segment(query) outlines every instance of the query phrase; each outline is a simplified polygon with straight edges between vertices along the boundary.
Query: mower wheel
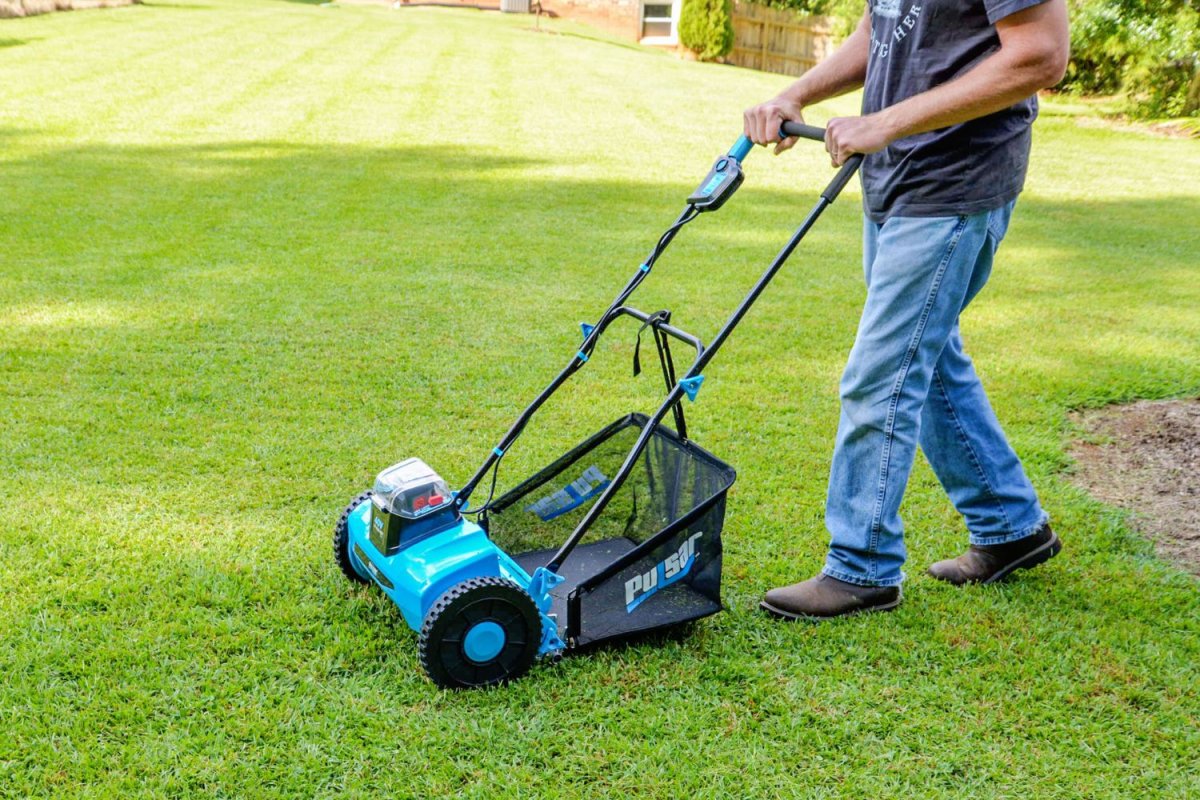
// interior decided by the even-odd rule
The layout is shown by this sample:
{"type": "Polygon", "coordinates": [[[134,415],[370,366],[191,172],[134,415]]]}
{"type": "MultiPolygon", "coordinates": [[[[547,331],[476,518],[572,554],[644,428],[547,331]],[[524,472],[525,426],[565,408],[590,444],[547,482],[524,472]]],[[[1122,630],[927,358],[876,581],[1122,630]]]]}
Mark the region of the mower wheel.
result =
{"type": "Polygon", "coordinates": [[[349,543],[348,520],[351,514],[359,505],[370,497],[371,491],[366,491],[353,498],[342,512],[334,528],[333,541],[333,548],[335,561],[345,576],[355,582],[366,584],[371,582],[368,578],[360,574],[353,565],[349,550],[349,543]]]}
{"type": "Polygon", "coordinates": [[[515,583],[502,577],[471,578],[454,586],[439,598],[429,610],[419,634],[419,655],[422,666],[432,681],[441,688],[460,688],[490,686],[517,679],[530,670],[539,648],[542,630],[539,613],[531,597],[515,583]]]}

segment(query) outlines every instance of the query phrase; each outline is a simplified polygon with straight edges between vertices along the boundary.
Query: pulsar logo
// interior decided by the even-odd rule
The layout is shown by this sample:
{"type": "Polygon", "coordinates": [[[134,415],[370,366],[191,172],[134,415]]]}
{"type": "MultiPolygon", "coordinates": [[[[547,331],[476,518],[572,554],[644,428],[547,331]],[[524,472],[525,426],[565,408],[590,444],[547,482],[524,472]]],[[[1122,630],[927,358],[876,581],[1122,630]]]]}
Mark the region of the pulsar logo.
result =
{"type": "Polygon", "coordinates": [[[537,514],[542,521],[549,521],[578,507],[588,500],[597,495],[608,486],[609,480],[595,465],[585,470],[579,479],[527,506],[525,510],[537,514]]]}
{"type": "Polygon", "coordinates": [[[636,575],[625,583],[625,592],[627,613],[631,613],[641,604],[651,596],[662,589],[686,577],[694,566],[696,559],[696,542],[702,535],[701,531],[689,537],[681,546],[678,551],[672,553],[648,572],[636,575]]]}

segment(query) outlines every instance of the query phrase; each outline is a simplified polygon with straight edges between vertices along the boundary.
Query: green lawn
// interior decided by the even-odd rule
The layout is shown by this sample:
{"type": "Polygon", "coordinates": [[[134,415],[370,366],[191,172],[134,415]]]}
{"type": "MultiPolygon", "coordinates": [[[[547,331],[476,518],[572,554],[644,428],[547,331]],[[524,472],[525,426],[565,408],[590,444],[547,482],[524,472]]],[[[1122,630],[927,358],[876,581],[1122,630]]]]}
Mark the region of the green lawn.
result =
{"type": "MultiPolygon", "coordinates": [[[[414,637],[382,594],[348,585],[331,561],[328,533],[339,508],[384,466],[415,453],[461,484],[523,406],[575,350],[579,321],[598,315],[739,128],[741,109],[785,84],[780,76],[685,62],[556,22],[557,35],[533,32],[529,19],[466,11],[340,7],[259,0],[203,0],[0,21],[0,797],[601,797],[1200,797],[1200,584],[1156,558],[1119,513],[1095,503],[1067,483],[1071,407],[1200,393],[1200,143],[1086,126],[1050,105],[1039,122],[1029,184],[990,287],[963,322],[994,402],[1067,544],[1063,557],[1002,587],[954,589],[923,576],[924,566],[962,546],[963,528],[922,462],[905,501],[911,557],[905,604],[897,613],[814,626],[775,624],[755,609],[764,589],[814,573],[827,542],[820,516],[837,409],[836,384],[862,299],[857,185],[835,205],[713,364],[691,420],[695,439],[739,469],[726,524],[725,614],[698,624],[689,636],[540,666],[523,682],[495,692],[439,693],[419,671],[414,637]]],[[[830,172],[818,146],[777,158],[752,154],[745,188],[725,209],[688,227],[638,297],[641,308],[674,307],[678,324],[710,336],[799,220],[830,172]]],[[[630,380],[633,327],[614,331],[504,462],[503,486],[623,413],[652,408],[660,388],[652,373],[630,380]]],[[[813,121],[855,108],[851,98],[813,111],[813,121]]]]}

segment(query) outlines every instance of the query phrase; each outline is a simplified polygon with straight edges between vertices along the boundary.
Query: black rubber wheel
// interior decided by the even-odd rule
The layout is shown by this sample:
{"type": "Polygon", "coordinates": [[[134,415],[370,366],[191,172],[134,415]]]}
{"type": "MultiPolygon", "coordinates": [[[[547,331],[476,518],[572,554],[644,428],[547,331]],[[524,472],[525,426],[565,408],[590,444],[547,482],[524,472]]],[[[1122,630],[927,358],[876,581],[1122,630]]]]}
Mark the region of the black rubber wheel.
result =
{"type": "Polygon", "coordinates": [[[541,619],[532,598],[514,582],[502,578],[488,577],[469,579],[454,586],[438,599],[427,614],[419,635],[419,655],[422,666],[432,681],[441,688],[463,688],[489,686],[514,680],[525,674],[534,662],[541,640],[541,619]],[[468,633],[477,637],[481,633],[492,633],[492,638],[482,647],[476,646],[475,658],[469,655],[468,633]],[[503,631],[502,638],[496,631],[503,631]]]}
{"type": "Polygon", "coordinates": [[[351,513],[364,501],[370,498],[371,492],[366,490],[354,498],[342,512],[334,528],[333,541],[333,550],[336,563],[347,578],[358,583],[367,584],[372,581],[357,572],[350,560],[349,545],[348,520],[351,513]]]}

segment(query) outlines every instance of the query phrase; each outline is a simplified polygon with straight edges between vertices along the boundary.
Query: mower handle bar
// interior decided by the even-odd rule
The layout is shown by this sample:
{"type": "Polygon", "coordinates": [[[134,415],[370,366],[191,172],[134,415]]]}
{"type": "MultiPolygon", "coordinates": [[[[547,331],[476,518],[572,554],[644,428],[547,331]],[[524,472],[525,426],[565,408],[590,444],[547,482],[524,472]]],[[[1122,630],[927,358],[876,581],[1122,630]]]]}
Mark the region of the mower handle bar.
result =
{"type": "MultiPolygon", "coordinates": [[[[576,526],[573,532],[545,566],[550,572],[557,572],[564,560],[576,546],[626,478],[648,443],[650,437],[668,411],[684,398],[683,380],[697,378],[817,220],[825,208],[833,202],[861,165],[864,155],[855,153],[845,161],[808,215],[738,307],[727,320],[711,342],[703,343],[696,337],[669,324],[666,319],[654,325],[658,330],[697,348],[696,359],[644,427],[626,460],[576,526]]],[[[690,204],[661,238],[650,257],[644,261],[594,327],[585,330],[584,342],[570,362],[524,411],[455,498],[456,507],[462,508],[479,483],[521,433],[529,419],[566,379],[588,361],[597,339],[614,318],[627,315],[648,323],[652,316],[626,306],[625,302],[646,276],[661,253],[685,224],[696,217],[698,209],[690,204]]],[[[796,137],[824,141],[825,129],[800,123],[786,121],[780,125],[780,138],[796,137]]],[[[743,134],[725,156],[740,162],[753,150],[754,143],[743,134]]]]}
{"type": "Polygon", "coordinates": [[[780,138],[798,137],[823,142],[825,139],[825,129],[820,127],[789,121],[784,121],[780,127],[780,138]]]}
{"type": "MultiPolygon", "coordinates": [[[[798,137],[823,142],[825,138],[825,128],[789,121],[783,121],[780,126],[778,136],[780,140],[792,137],[798,137]]],[[[747,136],[742,135],[729,151],[728,155],[734,158],[740,163],[751,151],[754,145],[747,136]]]]}
{"type": "MultiPolygon", "coordinates": [[[[830,203],[836,198],[860,166],[863,158],[862,154],[855,154],[849,157],[826,190],[823,195],[830,203]]],[[[778,135],[780,139],[795,137],[824,142],[826,132],[824,128],[791,121],[785,121],[781,123],[778,135]]],[[[729,150],[728,155],[740,163],[753,149],[754,143],[743,134],[729,150]]]]}

